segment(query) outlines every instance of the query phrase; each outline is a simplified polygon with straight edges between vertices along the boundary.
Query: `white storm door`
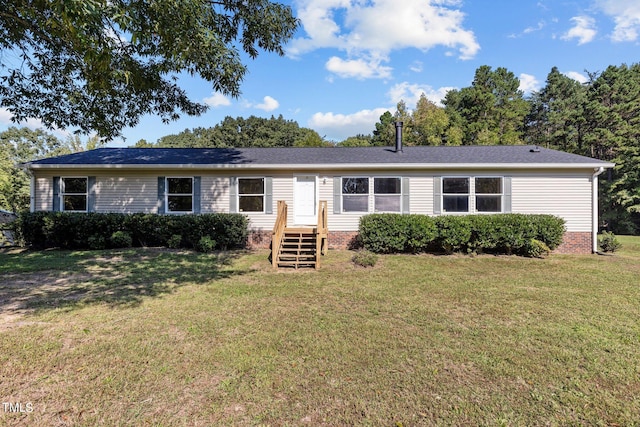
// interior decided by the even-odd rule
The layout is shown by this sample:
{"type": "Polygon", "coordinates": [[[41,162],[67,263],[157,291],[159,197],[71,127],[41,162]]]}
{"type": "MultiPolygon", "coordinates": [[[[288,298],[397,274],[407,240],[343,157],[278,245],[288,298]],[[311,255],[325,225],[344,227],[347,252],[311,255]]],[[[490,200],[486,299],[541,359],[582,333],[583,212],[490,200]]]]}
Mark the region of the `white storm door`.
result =
{"type": "Polygon", "coordinates": [[[316,176],[294,176],[295,183],[294,185],[295,189],[294,200],[295,223],[298,225],[311,225],[317,223],[316,212],[316,176]]]}

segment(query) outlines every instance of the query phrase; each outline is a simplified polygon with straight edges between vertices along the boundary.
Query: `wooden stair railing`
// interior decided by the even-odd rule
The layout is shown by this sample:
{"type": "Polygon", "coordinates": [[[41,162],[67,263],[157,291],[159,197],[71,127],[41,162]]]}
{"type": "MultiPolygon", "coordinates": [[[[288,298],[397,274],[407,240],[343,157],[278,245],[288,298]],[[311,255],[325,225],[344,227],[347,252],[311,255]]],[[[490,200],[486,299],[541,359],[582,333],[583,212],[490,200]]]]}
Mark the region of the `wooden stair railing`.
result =
{"type": "Polygon", "coordinates": [[[273,268],[277,268],[282,242],[284,236],[284,232],[287,223],[288,207],[285,201],[279,200],[277,203],[277,214],[276,221],[274,225],[272,236],[272,242],[271,246],[272,250],[272,262],[273,268]]]}
{"type": "Polygon", "coordinates": [[[320,263],[319,255],[326,253],[328,233],[327,218],[327,201],[320,201],[318,209],[318,217],[316,227],[287,227],[287,216],[288,210],[286,202],[278,200],[278,212],[272,235],[272,253],[271,260],[273,268],[284,267],[313,267],[318,270],[320,263]]]}

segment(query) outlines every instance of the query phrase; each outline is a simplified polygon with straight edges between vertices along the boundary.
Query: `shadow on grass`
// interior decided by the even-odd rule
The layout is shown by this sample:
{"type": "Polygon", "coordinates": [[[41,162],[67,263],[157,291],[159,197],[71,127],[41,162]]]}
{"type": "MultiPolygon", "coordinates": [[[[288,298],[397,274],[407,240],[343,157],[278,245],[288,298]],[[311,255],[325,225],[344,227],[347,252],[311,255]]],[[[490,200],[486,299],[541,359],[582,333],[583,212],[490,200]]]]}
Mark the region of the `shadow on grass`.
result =
{"type": "Polygon", "coordinates": [[[233,269],[233,260],[244,253],[240,251],[209,254],[161,249],[126,249],[128,250],[74,252],[64,251],[31,252],[13,251],[0,251],[0,272],[3,278],[0,284],[0,314],[17,315],[56,309],[70,310],[92,304],[107,304],[114,307],[139,305],[145,298],[156,297],[173,292],[178,288],[187,284],[208,284],[218,280],[246,273],[250,270],[233,269]]]}

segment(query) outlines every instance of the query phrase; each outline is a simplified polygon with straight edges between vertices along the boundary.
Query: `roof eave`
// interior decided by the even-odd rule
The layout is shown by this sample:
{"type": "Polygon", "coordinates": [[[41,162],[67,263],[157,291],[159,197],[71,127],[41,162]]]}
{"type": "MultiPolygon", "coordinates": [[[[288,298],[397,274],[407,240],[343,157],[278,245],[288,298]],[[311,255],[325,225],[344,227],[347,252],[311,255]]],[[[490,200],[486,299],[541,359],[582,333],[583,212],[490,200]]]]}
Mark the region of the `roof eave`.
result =
{"type": "Polygon", "coordinates": [[[289,169],[304,170],[338,170],[342,169],[361,170],[379,169],[379,168],[399,170],[433,170],[446,168],[453,169],[570,169],[614,168],[615,164],[604,162],[592,163],[392,163],[340,164],[336,163],[326,164],[25,164],[26,169],[37,170],[78,169],[120,169],[143,170],[160,169],[164,170],[183,169],[216,170],[285,170],[289,169]]]}

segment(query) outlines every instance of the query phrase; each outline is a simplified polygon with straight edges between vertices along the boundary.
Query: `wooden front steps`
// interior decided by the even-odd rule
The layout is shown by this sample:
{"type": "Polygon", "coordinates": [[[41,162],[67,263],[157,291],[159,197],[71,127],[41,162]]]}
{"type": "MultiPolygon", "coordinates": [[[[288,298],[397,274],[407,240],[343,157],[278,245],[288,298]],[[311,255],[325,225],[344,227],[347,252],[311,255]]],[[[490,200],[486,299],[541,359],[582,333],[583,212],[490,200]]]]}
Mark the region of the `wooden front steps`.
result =
{"type": "Polygon", "coordinates": [[[317,239],[315,228],[285,228],[278,253],[278,259],[275,261],[278,267],[292,267],[296,269],[301,267],[316,268],[317,261],[316,250],[317,239]]]}
{"type": "Polygon", "coordinates": [[[303,227],[287,227],[287,204],[283,201],[278,201],[278,213],[272,236],[271,249],[271,261],[274,268],[311,268],[318,269],[320,264],[320,255],[326,252],[328,232],[327,223],[327,201],[319,201],[317,226],[303,227]]]}

